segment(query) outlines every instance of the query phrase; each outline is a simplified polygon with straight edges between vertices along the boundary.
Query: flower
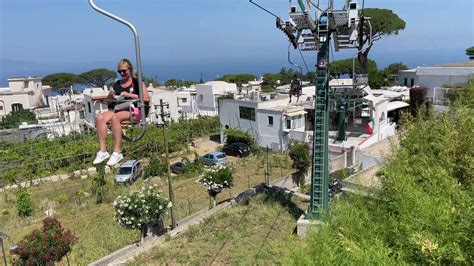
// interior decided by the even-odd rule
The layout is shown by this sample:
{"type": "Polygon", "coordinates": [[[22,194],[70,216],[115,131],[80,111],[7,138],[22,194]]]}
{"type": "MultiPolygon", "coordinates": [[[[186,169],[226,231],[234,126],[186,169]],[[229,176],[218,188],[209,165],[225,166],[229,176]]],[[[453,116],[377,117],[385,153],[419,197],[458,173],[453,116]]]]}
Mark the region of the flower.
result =
{"type": "Polygon", "coordinates": [[[143,186],[140,190],[131,192],[126,195],[119,196],[116,200],[114,219],[121,225],[126,228],[139,228],[143,225],[160,218],[166,215],[164,206],[170,206],[169,200],[161,196],[158,186],[154,185],[155,186],[143,186]]]}

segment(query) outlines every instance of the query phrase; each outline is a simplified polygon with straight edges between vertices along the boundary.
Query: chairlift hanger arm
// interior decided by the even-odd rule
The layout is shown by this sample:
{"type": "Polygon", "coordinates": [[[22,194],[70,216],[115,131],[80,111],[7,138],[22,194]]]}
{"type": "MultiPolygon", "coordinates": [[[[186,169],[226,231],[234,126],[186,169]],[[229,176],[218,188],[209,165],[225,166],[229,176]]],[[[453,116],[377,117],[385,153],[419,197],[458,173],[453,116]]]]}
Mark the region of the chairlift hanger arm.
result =
{"type": "Polygon", "coordinates": [[[303,74],[302,69],[302,67],[298,65],[291,61],[291,55],[290,51],[291,45],[290,43],[288,46],[288,62],[292,65],[298,68],[301,75],[303,74]]]}

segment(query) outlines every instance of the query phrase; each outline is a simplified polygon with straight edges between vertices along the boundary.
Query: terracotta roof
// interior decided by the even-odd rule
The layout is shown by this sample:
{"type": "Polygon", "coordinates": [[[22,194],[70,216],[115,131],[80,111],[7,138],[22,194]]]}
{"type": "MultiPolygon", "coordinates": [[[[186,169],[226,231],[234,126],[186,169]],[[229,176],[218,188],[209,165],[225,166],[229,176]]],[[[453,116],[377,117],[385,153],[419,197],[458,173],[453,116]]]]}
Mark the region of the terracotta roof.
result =
{"type": "Polygon", "coordinates": [[[474,60],[472,60],[465,62],[454,63],[448,64],[444,64],[438,65],[436,66],[443,67],[474,67],[474,60]]]}

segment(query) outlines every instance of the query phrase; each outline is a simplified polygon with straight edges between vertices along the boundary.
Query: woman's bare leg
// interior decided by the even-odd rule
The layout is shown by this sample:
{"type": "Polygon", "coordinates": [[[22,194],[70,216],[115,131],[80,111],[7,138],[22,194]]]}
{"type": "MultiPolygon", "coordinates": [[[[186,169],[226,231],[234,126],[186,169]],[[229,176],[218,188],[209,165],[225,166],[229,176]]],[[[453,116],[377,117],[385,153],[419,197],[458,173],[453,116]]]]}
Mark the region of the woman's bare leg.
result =
{"type": "Polygon", "coordinates": [[[99,145],[99,151],[104,152],[106,151],[106,144],[107,128],[107,124],[112,118],[114,114],[112,111],[108,111],[99,115],[96,119],[96,128],[99,145]]]}
{"type": "Polygon", "coordinates": [[[112,133],[114,140],[114,152],[120,153],[121,151],[122,132],[121,123],[123,121],[129,120],[130,118],[130,112],[126,111],[122,111],[120,112],[114,113],[111,120],[112,122],[112,133]]]}

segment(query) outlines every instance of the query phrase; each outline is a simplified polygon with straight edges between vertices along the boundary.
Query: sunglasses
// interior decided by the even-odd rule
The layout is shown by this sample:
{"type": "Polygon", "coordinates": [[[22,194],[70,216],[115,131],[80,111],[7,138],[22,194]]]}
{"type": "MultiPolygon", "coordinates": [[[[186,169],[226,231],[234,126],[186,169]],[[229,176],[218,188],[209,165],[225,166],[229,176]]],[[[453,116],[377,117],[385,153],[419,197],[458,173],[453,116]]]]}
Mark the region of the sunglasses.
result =
{"type": "Polygon", "coordinates": [[[127,70],[118,70],[116,71],[120,74],[123,74],[127,72],[127,70]]]}

